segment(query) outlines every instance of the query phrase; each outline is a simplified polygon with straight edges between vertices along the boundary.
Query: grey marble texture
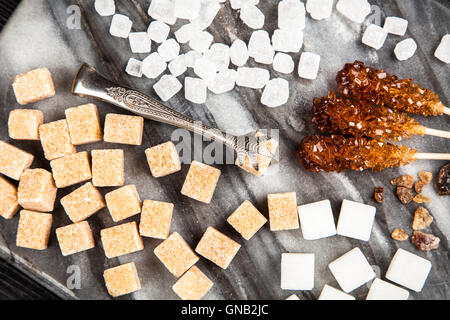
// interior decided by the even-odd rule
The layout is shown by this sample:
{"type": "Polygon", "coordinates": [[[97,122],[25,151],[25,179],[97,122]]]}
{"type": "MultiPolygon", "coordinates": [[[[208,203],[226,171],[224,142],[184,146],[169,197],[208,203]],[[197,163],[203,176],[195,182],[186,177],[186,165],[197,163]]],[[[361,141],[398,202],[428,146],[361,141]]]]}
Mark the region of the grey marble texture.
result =
{"type": "MultiPolygon", "coordinates": [[[[173,202],[175,207],[171,232],[178,231],[194,248],[208,226],[213,226],[240,243],[242,247],[228,269],[224,270],[202,258],[197,265],[216,283],[205,299],[283,299],[295,292],[302,299],[316,299],[325,284],[339,287],[326,265],[354,247],[359,247],[382,279],[397,248],[401,247],[433,262],[433,267],[423,291],[419,293],[411,292],[411,299],[450,299],[450,281],[448,241],[450,234],[450,197],[438,197],[431,185],[426,187],[425,194],[433,198],[433,202],[427,206],[436,220],[428,230],[442,239],[440,249],[430,252],[420,252],[408,241],[398,243],[389,237],[395,227],[401,227],[411,233],[411,223],[416,204],[403,205],[397,200],[389,183],[390,179],[402,174],[415,174],[420,170],[429,170],[436,174],[443,161],[420,161],[402,168],[387,170],[381,173],[357,172],[313,174],[306,172],[296,159],[295,152],[303,136],[316,132],[310,120],[311,99],[336,89],[335,74],[345,63],[358,59],[402,77],[410,77],[438,93],[444,104],[450,105],[449,67],[432,56],[443,34],[450,33],[450,8],[445,2],[415,0],[369,1],[381,9],[382,23],[386,16],[400,16],[409,19],[408,31],[405,37],[389,35],[384,47],[378,51],[363,46],[360,41],[362,26],[349,22],[334,10],[331,18],[319,22],[308,17],[303,50],[319,53],[322,58],[318,79],[311,81],[300,79],[297,74],[279,75],[269,67],[272,75],[290,80],[290,101],[282,107],[270,109],[260,104],[261,91],[238,87],[229,93],[217,96],[209,92],[206,105],[195,105],[185,100],[182,91],[170,100],[168,105],[180,112],[221,129],[240,132],[258,128],[280,128],[280,165],[263,178],[254,177],[231,165],[216,165],[223,171],[213,199],[209,206],[183,196],[179,193],[189,166],[183,164],[182,171],[161,179],[151,177],[144,155],[145,148],[170,140],[174,128],[146,120],[143,145],[138,147],[100,143],[79,147],[79,151],[101,148],[124,148],[126,160],[126,184],[136,184],[142,198],[173,202]],[[304,240],[300,230],[271,232],[267,223],[250,241],[245,241],[225,220],[244,200],[250,200],[267,216],[266,194],[296,191],[299,204],[331,199],[336,222],[342,198],[358,201],[378,207],[370,241],[364,242],[339,236],[313,241],[304,240]],[[316,254],[315,287],[310,293],[280,290],[280,256],[282,252],[312,252],[316,254]],[[406,37],[415,38],[419,48],[412,58],[403,62],[396,61],[393,52],[395,44],[406,37]],[[385,186],[386,198],[381,205],[372,200],[374,186],[385,186]]],[[[70,95],[70,85],[77,69],[82,62],[87,62],[116,81],[155,96],[152,87],[154,80],[130,78],[123,71],[131,54],[127,40],[109,36],[108,30],[111,17],[101,17],[93,10],[93,0],[24,0],[0,34],[0,108],[0,137],[36,155],[33,167],[49,168],[49,163],[45,161],[40,143],[12,141],[8,138],[6,123],[9,111],[19,107],[15,100],[11,85],[15,75],[45,65],[53,74],[57,92],[56,97],[27,106],[44,111],[46,123],[63,118],[65,108],[93,101],[70,95]],[[70,30],[67,26],[67,8],[75,3],[82,11],[81,30],[70,30]]],[[[59,190],[49,248],[41,252],[16,247],[15,242],[18,216],[11,220],[0,220],[0,254],[61,296],[68,298],[95,299],[108,299],[102,276],[104,269],[132,261],[136,262],[143,289],[121,299],[177,299],[171,288],[176,280],[152,253],[160,240],[144,238],[145,251],[113,259],[105,257],[99,237],[100,229],[115,225],[106,208],[89,219],[97,244],[94,249],[68,257],[61,256],[54,229],[71,223],[58,202],[76,187],[59,190]],[[72,265],[80,266],[81,274],[81,290],[67,289],[67,268],[72,265]]],[[[220,11],[209,31],[214,35],[215,41],[230,44],[237,36],[247,42],[252,31],[240,21],[238,14],[227,4],[220,11]]],[[[151,20],[146,14],[149,0],[116,1],[119,12],[128,15],[134,21],[133,30],[144,31],[151,20]]],[[[404,143],[423,152],[450,152],[450,141],[435,137],[416,137],[404,143]]],[[[266,16],[265,29],[272,33],[277,24],[277,0],[264,0],[259,5],[266,16]]],[[[431,128],[446,130],[450,129],[450,117],[416,118],[431,128]]],[[[106,103],[97,102],[103,122],[106,113],[121,111],[106,103]]],[[[365,299],[368,289],[365,285],[351,293],[359,299],[365,299]]],[[[184,23],[179,19],[171,33],[184,23]]],[[[101,188],[103,195],[112,189],[101,188]]],[[[295,61],[298,65],[299,54],[294,54],[295,61]]],[[[139,221],[138,215],[127,221],[139,221]]],[[[142,59],[146,55],[133,55],[142,59]]],[[[191,68],[186,74],[193,76],[191,68]]]]}

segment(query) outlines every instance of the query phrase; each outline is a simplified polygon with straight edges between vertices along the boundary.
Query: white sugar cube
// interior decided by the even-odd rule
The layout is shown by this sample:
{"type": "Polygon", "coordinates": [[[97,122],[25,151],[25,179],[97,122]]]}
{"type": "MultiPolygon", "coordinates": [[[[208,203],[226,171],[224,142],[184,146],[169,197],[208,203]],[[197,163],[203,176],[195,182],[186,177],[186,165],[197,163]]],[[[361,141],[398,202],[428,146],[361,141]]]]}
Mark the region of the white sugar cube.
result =
{"type": "Polygon", "coordinates": [[[299,29],[294,29],[290,30],[286,29],[278,29],[274,31],[272,38],[273,47],[275,51],[287,52],[291,52],[295,53],[300,52],[301,48],[303,44],[303,31],[299,29]]]}
{"type": "Polygon", "coordinates": [[[312,290],[314,287],[314,254],[308,253],[283,253],[281,257],[281,288],[285,290],[312,290]]]}
{"type": "Polygon", "coordinates": [[[372,268],[359,248],[354,248],[329,264],[329,268],[342,289],[344,291],[348,293],[361,286],[371,280],[376,276],[372,268]]]}
{"type": "Polygon", "coordinates": [[[143,63],[140,61],[136,59],[132,58],[130,58],[126,67],[126,73],[132,76],[137,77],[142,77],[143,73],[142,68],[143,63]]]}
{"type": "Polygon", "coordinates": [[[264,105],[272,108],[280,106],[288,102],[289,96],[289,84],[287,80],[280,78],[271,79],[265,87],[261,99],[261,103],[264,105]]]}
{"type": "Polygon", "coordinates": [[[133,32],[129,34],[129,39],[131,51],[134,53],[149,53],[151,50],[151,41],[147,33],[148,32],[133,32]]]}
{"type": "Polygon", "coordinates": [[[392,259],[389,266],[386,274],[386,278],[391,281],[417,292],[421,291],[426,281],[432,266],[431,262],[419,256],[399,248],[392,259]]]}
{"type": "Polygon", "coordinates": [[[408,22],[408,21],[402,18],[396,17],[387,17],[385,20],[384,27],[383,27],[388,33],[401,36],[404,36],[407,30],[408,22]]]}
{"type": "Polygon", "coordinates": [[[298,296],[294,294],[285,299],[286,300],[300,300],[298,296]]]}
{"type": "Polygon", "coordinates": [[[180,27],[174,34],[176,38],[177,41],[181,44],[187,43],[191,38],[194,33],[194,31],[198,31],[198,27],[192,23],[188,23],[180,27]]]}
{"type": "Polygon", "coordinates": [[[450,63],[450,34],[445,34],[441,40],[441,41],[434,54],[435,57],[440,60],[446,63],[450,63]]]}
{"type": "Polygon", "coordinates": [[[409,292],[406,290],[383,280],[376,278],[372,283],[369,290],[366,300],[407,300],[409,296],[409,292]]]}
{"type": "Polygon", "coordinates": [[[239,67],[245,65],[249,57],[247,45],[246,46],[245,42],[239,39],[236,39],[233,43],[230,48],[230,54],[231,62],[235,65],[239,67]]]}
{"type": "Polygon", "coordinates": [[[159,53],[155,52],[153,53],[152,53],[146,58],[141,62],[143,63],[142,68],[143,74],[148,78],[153,79],[157,78],[159,75],[165,71],[167,67],[167,63],[165,61],[160,55],[159,53]]]}
{"type": "Polygon", "coordinates": [[[329,200],[321,201],[299,206],[298,209],[302,232],[304,239],[309,240],[314,240],[328,237],[336,235],[336,229],[332,211],[331,204],[329,200]]]}
{"type": "Polygon", "coordinates": [[[165,102],[171,98],[182,89],[182,85],[178,80],[178,79],[171,75],[163,75],[160,80],[156,83],[155,83],[153,87],[155,91],[161,99],[161,100],[165,102]]]}
{"type": "Polygon", "coordinates": [[[104,16],[110,16],[114,14],[116,10],[115,4],[114,0],[95,0],[95,9],[98,13],[99,15],[104,16]]]}
{"type": "Polygon", "coordinates": [[[417,44],[416,43],[412,38],[408,38],[399,42],[396,46],[394,50],[395,55],[398,60],[403,61],[408,59],[412,57],[414,54],[417,48],[417,44]]]}
{"type": "Polygon", "coordinates": [[[299,64],[298,73],[301,78],[303,78],[313,80],[317,78],[318,70],[319,72],[320,60],[320,56],[316,54],[309,52],[303,52],[301,55],[299,64]]]}
{"type": "Polygon", "coordinates": [[[259,2],[259,0],[230,0],[230,4],[232,8],[233,9],[238,10],[236,9],[241,9],[245,4],[249,3],[255,5],[257,5],[259,2]]]}
{"type": "Polygon", "coordinates": [[[274,50],[271,44],[271,41],[268,32],[264,30],[259,30],[253,32],[249,41],[248,50],[249,56],[255,59],[255,61],[264,64],[272,64],[274,55],[274,50]]]}
{"type": "Polygon", "coordinates": [[[175,0],[152,0],[149,8],[148,13],[153,19],[162,21],[170,25],[174,25],[177,19],[174,12],[175,4],[175,0]]]}
{"type": "Polygon", "coordinates": [[[158,52],[163,59],[167,62],[171,61],[176,58],[179,54],[180,50],[180,46],[176,40],[174,39],[169,39],[165,41],[158,47],[158,52]]]}
{"type": "Polygon", "coordinates": [[[313,19],[317,20],[321,20],[329,18],[331,15],[333,7],[333,1],[335,0],[307,0],[306,5],[306,11],[310,14],[313,19]]]}
{"type": "Polygon", "coordinates": [[[269,71],[265,69],[259,68],[239,67],[237,70],[237,74],[236,83],[238,86],[247,87],[255,89],[260,89],[264,87],[268,83],[270,79],[270,75],[269,71]]]}
{"type": "Polygon", "coordinates": [[[199,16],[200,12],[201,2],[200,0],[175,0],[175,10],[174,8],[175,16],[178,18],[191,20],[195,19],[199,16]]]}
{"type": "Polygon", "coordinates": [[[305,28],[305,22],[306,16],[305,7],[303,3],[298,0],[284,0],[279,3],[278,8],[278,27],[281,29],[293,30],[297,29],[301,29],[301,30],[305,28]]]}
{"type": "Polygon", "coordinates": [[[274,70],[281,73],[288,74],[292,73],[294,71],[295,65],[294,61],[291,56],[285,53],[280,52],[275,55],[273,62],[273,66],[274,70]]]}
{"type": "Polygon", "coordinates": [[[191,38],[189,41],[189,45],[192,49],[197,51],[201,53],[205,53],[209,48],[211,45],[213,41],[213,36],[208,32],[207,31],[195,30],[191,36],[191,38]]]}
{"type": "Polygon", "coordinates": [[[128,38],[130,32],[132,27],[132,22],[127,16],[120,14],[115,14],[112,19],[109,31],[112,36],[123,38],[128,38]]]}
{"type": "Polygon", "coordinates": [[[194,67],[197,61],[201,58],[202,58],[202,54],[196,51],[192,50],[184,54],[185,58],[185,62],[187,67],[192,68],[194,67]]]}
{"type": "Polygon", "coordinates": [[[211,0],[201,0],[201,5],[199,15],[196,19],[192,20],[193,23],[197,25],[202,29],[205,29],[209,27],[215,18],[217,14],[220,9],[220,5],[217,1],[211,0]]]}
{"type": "Polygon", "coordinates": [[[204,56],[199,59],[196,62],[194,69],[195,74],[201,78],[206,81],[207,84],[214,80],[215,77],[217,73],[216,65],[207,58],[207,57],[204,56]]]}
{"type": "Polygon", "coordinates": [[[387,33],[385,29],[380,27],[380,26],[374,24],[370,24],[366,29],[363,35],[362,39],[362,43],[377,50],[381,48],[383,45],[387,37],[387,33]]]}
{"type": "Polygon", "coordinates": [[[206,53],[206,57],[212,62],[216,65],[216,69],[220,71],[221,70],[223,70],[228,69],[230,62],[230,47],[224,44],[220,43],[214,43],[206,53]]]}
{"type": "Polygon", "coordinates": [[[371,6],[367,0],[339,0],[336,5],[336,9],[347,18],[354,22],[358,23],[362,23],[365,19],[371,12],[371,6]]]}
{"type": "Polygon", "coordinates": [[[185,97],[187,100],[197,104],[202,104],[206,102],[207,96],[207,87],[206,82],[202,79],[187,77],[185,77],[185,97]]]}
{"type": "Polygon", "coordinates": [[[225,69],[225,70],[220,71],[210,83],[208,83],[208,89],[214,93],[217,94],[221,94],[230,91],[234,89],[237,76],[237,74],[236,70],[229,69],[225,69]]]}
{"type": "Polygon", "coordinates": [[[151,40],[156,41],[154,42],[160,43],[164,42],[167,38],[169,34],[170,30],[170,27],[165,23],[161,21],[156,20],[151,22],[148,28],[147,32],[151,40]]]}
{"type": "Polygon", "coordinates": [[[318,300],[356,300],[355,297],[333,287],[328,285],[325,285],[321,292],[320,296],[319,296],[318,300]]]}
{"type": "Polygon", "coordinates": [[[348,237],[358,239],[364,241],[369,241],[376,211],[375,207],[361,203],[348,200],[343,200],[338,221],[337,228],[337,234],[348,237]]]}
{"type": "Polygon", "coordinates": [[[261,10],[254,5],[250,3],[246,3],[242,8],[240,14],[240,19],[249,27],[253,29],[260,29],[264,26],[265,18],[264,14],[261,11],[261,10]]]}
{"type": "Polygon", "coordinates": [[[183,53],[182,55],[180,55],[170,62],[168,66],[169,70],[174,77],[177,77],[185,73],[187,69],[186,61],[185,56],[183,53]]]}

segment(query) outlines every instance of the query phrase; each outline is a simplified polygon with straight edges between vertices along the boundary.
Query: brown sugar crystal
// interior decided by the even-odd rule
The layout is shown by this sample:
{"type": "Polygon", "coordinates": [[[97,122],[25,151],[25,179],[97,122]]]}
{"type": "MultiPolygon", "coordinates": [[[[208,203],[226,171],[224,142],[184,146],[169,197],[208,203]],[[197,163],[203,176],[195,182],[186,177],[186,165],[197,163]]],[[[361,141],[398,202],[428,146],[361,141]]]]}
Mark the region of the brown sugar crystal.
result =
{"type": "Polygon", "coordinates": [[[422,193],[425,185],[422,181],[417,181],[414,185],[414,189],[416,192],[417,193],[422,193]]]}
{"type": "Polygon", "coordinates": [[[150,237],[158,239],[166,239],[169,235],[174,205],[171,203],[162,202],[150,200],[145,200],[143,204],[139,229],[141,236],[150,237]]]}
{"type": "Polygon", "coordinates": [[[68,187],[91,179],[92,175],[87,152],[81,152],[51,161],[50,163],[57,188],[63,188],[68,187]]]}
{"type": "Polygon", "coordinates": [[[70,135],[71,141],[73,145],[79,145],[91,143],[103,140],[102,139],[102,132],[100,124],[100,119],[98,113],[97,106],[93,104],[87,104],[76,107],[70,108],[65,110],[65,113],[70,135]]]}
{"type": "Polygon", "coordinates": [[[382,187],[376,187],[374,190],[374,199],[379,203],[383,202],[384,198],[384,188],[382,187]]]}
{"type": "Polygon", "coordinates": [[[419,180],[425,184],[430,184],[432,180],[433,174],[431,172],[425,171],[419,171],[418,175],[419,179],[419,180]]]}
{"type": "Polygon", "coordinates": [[[411,242],[421,251],[428,251],[439,248],[440,239],[437,237],[431,234],[424,233],[419,231],[414,231],[414,232],[411,238],[411,242]]]}
{"type": "Polygon", "coordinates": [[[186,272],[172,287],[175,293],[183,300],[201,300],[213,286],[213,282],[198,268],[194,266],[186,272]]]}
{"type": "Polygon", "coordinates": [[[95,247],[95,243],[93,235],[91,229],[89,225],[85,220],[81,222],[77,223],[58,228],[56,229],[56,233],[59,245],[63,256],[66,256],[88,250],[95,247]]]}
{"type": "Polygon", "coordinates": [[[410,203],[413,199],[413,195],[411,189],[404,187],[397,187],[396,192],[397,196],[401,203],[406,204],[410,203]]]}
{"type": "Polygon", "coordinates": [[[18,189],[18,203],[25,209],[33,211],[45,212],[49,212],[53,211],[57,192],[57,190],[51,173],[43,169],[27,169],[21,177],[18,189]]]}
{"type": "Polygon", "coordinates": [[[142,240],[139,234],[136,222],[132,222],[126,223],[116,226],[101,230],[100,234],[105,254],[107,258],[113,258],[127,254],[139,251],[145,249],[142,240]]]}
{"type": "Polygon", "coordinates": [[[422,203],[428,203],[432,202],[431,198],[428,197],[422,194],[416,194],[418,195],[414,196],[412,200],[417,203],[421,204],[422,203]]]}
{"type": "Polygon", "coordinates": [[[47,248],[52,224],[52,215],[50,214],[36,212],[24,210],[20,211],[20,216],[16,240],[16,246],[21,247],[38,250],[44,250],[47,248]]]}
{"type": "Polygon", "coordinates": [[[12,184],[6,179],[0,176],[0,216],[6,219],[9,219],[13,218],[19,209],[19,207],[16,187],[12,184]]]}
{"type": "Polygon", "coordinates": [[[55,96],[55,90],[54,85],[50,71],[46,68],[39,68],[16,76],[13,83],[13,88],[17,101],[20,105],[24,105],[48,98],[55,96]]]}
{"type": "Polygon", "coordinates": [[[401,176],[391,180],[390,182],[393,186],[409,188],[412,188],[414,181],[414,177],[411,175],[405,175],[401,176]]]}
{"type": "Polygon", "coordinates": [[[394,240],[403,241],[407,240],[409,236],[406,233],[403,229],[395,228],[397,229],[394,229],[391,236],[394,240]]]}
{"type": "Polygon", "coordinates": [[[141,145],[142,141],[144,123],[144,119],[142,117],[117,114],[107,114],[105,119],[104,132],[104,141],[112,143],[135,145],[141,145]]]}
{"type": "Polygon", "coordinates": [[[117,189],[105,195],[106,204],[114,222],[117,222],[123,220],[140,213],[141,211],[141,201],[135,185],[129,185],[124,187],[117,189]]]}
{"type": "Polygon", "coordinates": [[[270,227],[271,231],[290,230],[299,228],[299,224],[297,210],[297,205],[296,196],[295,192],[288,192],[290,193],[270,194],[268,196],[268,203],[269,215],[270,227]]]}
{"type": "Polygon", "coordinates": [[[194,252],[183,238],[179,234],[175,232],[170,235],[167,239],[163,241],[160,245],[155,248],[154,253],[158,258],[164,265],[175,277],[179,277],[193,266],[200,259],[194,252]]]}
{"type": "Polygon", "coordinates": [[[150,169],[151,173],[156,178],[166,176],[181,170],[181,165],[178,153],[174,144],[171,141],[152,147],[146,150],[145,152],[150,169]]]}
{"type": "Polygon", "coordinates": [[[24,171],[30,167],[34,159],[34,156],[3,141],[0,141],[0,173],[4,174],[10,178],[15,180],[19,180],[24,171]]]}
{"type": "Polygon", "coordinates": [[[98,190],[93,186],[90,181],[59,200],[65,211],[72,222],[76,223],[87,219],[97,212],[102,209],[106,206],[102,196],[98,190]]]}
{"type": "Polygon", "coordinates": [[[39,133],[42,146],[44,150],[45,158],[50,161],[56,159],[76,153],[76,148],[72,143],[70,138],[68,126],[66,120],[60,120],[53,122],[44,124],[39,127],[39,133]]]}
{"type": "Polygon", "coordinates": [[[116,187],[123,186],[125,178],[124,169],[124,151],[120,149],[107,149],[105,150],[92,150],[91,154],[92,156],[92,181],[95,186],[100,187],[116,187]]]}
{"type": "Polygon", "coordinates": [[[416,210],[414,214],[414,220],[413,218],[412,228],[415,230],[421,230],[429,226],[430,226],[433,221],[433,218],[427,209],[421,206],[416,209],[416,210]]]}
{"type": "Polygon", "coordinates": [[[44,116],[42,112],[38,110],[24,109],[15,109],[10,112],[8,122],[8,130],[10,138],[17,140],[40,140],[39,131],[39,127],[43,124],[44,120],[44,116]]]}
{"type": "Polygon", "coordinates": [[[141,286],[139,278],[135,264],[132,262],[120,266],[108,269],[104,271],[104,276],[105,284],[109,294],[113,297],[117,297],[131,293],[140,290],[141,286]]]}
{"type": "Polygon", "coordinates": [[[199,254],[211,261],[223,269],[227,269],[227,268],[237,253],[241,246],[236,242],[227,236],[218,231],[212,227],[208,227],[206,231],[202,237],[195,250],[199,254]]]}
{"type": "Polygon", "coordinates": [[[216,187],[218,181],[221,174],[220,170],[202,163],[195,161],[193,161],[191,165],[185,181],[181,191],[182,194],[193,199],[209,204],[210,203],[216,187]]]}
{"type": "Polygon", "coordinates": [[[249,240],[268,220],[255,208],[251,202],[246,200],[228,217],[227,222],[232,225],[234,229],[240,233],[244,239],[249,240]]]}

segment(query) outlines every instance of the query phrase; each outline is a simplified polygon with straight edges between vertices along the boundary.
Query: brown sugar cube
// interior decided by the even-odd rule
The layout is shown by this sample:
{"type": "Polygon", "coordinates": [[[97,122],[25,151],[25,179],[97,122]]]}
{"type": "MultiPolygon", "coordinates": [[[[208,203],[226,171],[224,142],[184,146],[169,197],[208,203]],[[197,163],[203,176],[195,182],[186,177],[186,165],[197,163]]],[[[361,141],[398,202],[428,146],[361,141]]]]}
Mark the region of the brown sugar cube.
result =
{"type": "Polygon", "coordinates": [[[13,83],[13,88],[17,101],[20,105],[24,105],[55,96],[55,90],[54,85],[50,71],[46,68],[39,68],[16,76],[13,83]]]}
{"type": "Polygon", "coordinates": [[[150,237],[158,239],[165,239],[169,236],[170,228],[174,205],[171,203],[162,202],[150,200],[145,200],[143,204],[140,223],[139,228],[141,236],[150,237]]]}
{"type": "Polygon", "coordinates": [[[124,151],[120,149],[110,149],[106,150],[92,150],[91,154],[92,156],[92,181],[95,186],[100,187],[108,187],[123,186],[124,182],[124,151]]]}
{"type": "Polygon", "coordinates": [[[97,212],[102,209],[106,206],[102,196],[98,190],[93,186],[90,181],[59,200],[60,201],[65,211],[72,222],[79,222],[87,219],[97,212]]]}
{"type": "Polygon", "coordinates": [[[12,219],[19,209],[17,190],[16,187],[7,180],[0,176],[0,216],[6,219],[12,219]]]}
{"type": "Polygon", "coordinates": [[[53,211],[57,192],[57,190],[51,173],[44,169],[26,169],[19,182],[18,193],[18,202],[24,209],[42,212],[49,212],[53,211]]]}
{"type": "Polygon", "coordinates": [[[95,247],[95,243],[93,235],[91,229],[89,225],[85,220],[81,222],[69,225],[56,229],[56,233],[59,245],[63,256],[66,256],[81,252],[95,247]]]}
{"type": "Polygon", "coordinates": [[[165,240],[158,246],[155,248],[154,253],[161,261],[165,266],[175,277],[179,277],[193,266],[199,259],[199,258],[190,247],[183,238],[177,232],[173,233],[165,240]]]}
{"type": "Polygon", "coordinates": [[[167,142],[150,148],[145,151],[147,159],[152,175],[156,178],[166,176],[181,170],[181,165],[178,153],[175,146],[172,142],[167,142]]]}
{"type": "Polygon", "coordinates": [[[144,119],[142,117],[117,114],[107,114],[105,119],[104,132],[104,141],[106,142],[123,144],[136,145],[141,145],[142,141],[144,123],[144,119]]]}
{"type": "Polygon", "coordinates": [[[297,210],[296,192],[289,192],[291,193],[269,194],[268,197],[268,203],[269,215],[270,227],[271,231],[290,230],[299,228],[299,224],[297,210]]]}
{"type": "Polygon", "coordinates": [[[141,203],[139,195],[135,186],[133,185],[129,185],[113,191],[105,195],[105,198],[108,209],[114,222],[117,222],[123,220],[140,213],[141,211],[141,203]]]}
{"type": "Polygon", "coordinates": [[[81,152],[51,161],[50,163],[57,188],[63,188],[68,187],[91,179],[92,177],[90,165],[87,152],[81,152]]]}
{"type": "Polygon", "coordinates": [[[186,272],[173,286],[172,288],[177,295],[183,300],[201,300],[212,287],[213,283],[200,269],[194,266],[186,272]]]}
{"type": "Polygon", "coordinates": [[[36,212],[24,210],[20,211],[20,216],[16,240],[16,246],[21,247],[38,250],[45,250],[48,246],[48,242],[50,234],[52,223],[52,215],[50,214],[36,212]]]}
{"type": "Polygon", "coordinates": [[[40,140],[39,131],[39,127],[43,124],[44,120],[44,116],[42,112],[38,110],[22,109],[15,109],[10,112],[8,122],[8,130],[10,138],[18,140],[40,140]]]}
{"type": "Polygon", "coordinates": [[[34,156],[5,142],[0,141],[0,173],[1,173],[15,180],[19,180],[24,171],[30,167],[34,159],[34,156]]]}
{"type": "Polygon", "coordinates": [[[102,140],[102,132],[100,124],[100,119],[98,113],[97,106],[93,104],[87,104],[76,107],[70,108],[65,110],[66,119],[68,126],[71,140],[72,144],[76,145],[80,145],[85,144],[96,142],[102,140]]]}
{"type": "Polygon", "coordinates": [[[249,240],[268,220],[254,207],[252,203],[246,200],[235,211],[231,214],[227,220],[228,223],[241,234],[244,239],[249,240]]]}
{"type": "MultiPolygon", "coordinates": [[[[258,171],[252,166],[248,157],[245,158],[242,166],[240,166],[237,158],[235,164],[242,169],[256,176],[262,176],[265,174],[271,163],[272,159],[268,157],[261,155],[257,155],[258,171]]],[[[271,153],[274,154],[278,147],[278,143],[275,139],[271,139],[261,143],[261,146],[271,153]]]]}
{"type": "Polygon", "coordinates": [[[76,153],[76,148],[71,142],[67,123],[66,119],[44,124],[39,127],[39,132],[40,138],[44,151],[46,159],[50,161],[56,159],[76,153]]]}
{"type": "Polygon", "coordinates": [[[237,253],[241,246],[236,242],[227,236],[221,233],[212,227],[208,227],[206,231],[197,246],[195,250],[196,252],[217,265],[223,269],[227,269],[227,268],[237,253]]]}
{"type": "Polygon", "coordinates": [[[145,249],[143,243],[138,231],[137,222],[131,222],[101,230],[101,238],[105,254],[108,258],[112,258],[135,252],[145,249]]]}
{"type": "Polygon", "coordinates": [[[137,271],[134,262],[132,262],[127,264],[121,265],[117,267],[111,268],[104,271],[104,276],[105,284],[109,294],[113,297],[116,297],[132,293],[141,289],[141,286],[137,271]]]}
{"type": "Polygon", "coordinates": [[[220,170],[202,163],[195,161],[193,161],[191,165],[185,181],[181,191],[182,194],[193,199],[209,204],[210,203],[216,187],[218,181],[221,174],[220,170]]]}

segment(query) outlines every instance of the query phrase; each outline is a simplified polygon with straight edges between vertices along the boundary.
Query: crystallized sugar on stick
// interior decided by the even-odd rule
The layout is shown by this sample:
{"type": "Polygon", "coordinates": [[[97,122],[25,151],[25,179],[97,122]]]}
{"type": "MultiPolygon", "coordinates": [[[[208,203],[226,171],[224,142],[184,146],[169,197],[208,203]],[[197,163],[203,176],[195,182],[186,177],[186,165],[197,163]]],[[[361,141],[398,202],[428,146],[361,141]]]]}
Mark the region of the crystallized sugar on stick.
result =
{"type": "Polygon", "coordinates": [[[20,217],[18,227],[16,239],[16,245],[20,247],[38,250],[43,250],[47,249],[49,240],[52,223],[52,215],[50,214],[35,212],[31,211],[23,210],[20,213],[20,217]]]}
{"type": "Polygon", "coordinates": [[[104,271],[104,275],[105,284],[109,294],[113,297],[117,297],[131,293],[140,290],[141,286],[138,274],[134,262],[132,262],[127,264],[121,265],[117,267],[111,268],[104,271]]]}
{"type": "Polygon", "coordinates": [[[92,156],[92,183],[97,187],[108,187],[123,186],[125,178],[124,169],[124,151],[120,149],[106,149],[102,150],[92,150],[91,154],[92,156]]]}
{"type": "Polygon", "coordinates": [[[39,68],[41,69],[36,69],[23,74],[16,76],[13,83],[13,88],[17,101],[20,105],[24,105],[42,100],[48,98],[55,96],[55,90],[54,85],[51,74],[49,70],[45,68],[39,68]]]}
{"type": "Polygon", "coordinates": [[[133,116],[117,114],[107,114],[105,119],[104,132],[104,142],[123,144],[136,145],[141,145],[144,125],[144,119],[139,116],[133,116]]]}
{"type": "Polygon", "coordinates": [[[8,122],[8,130],[10,138],[18,140],[40,140],[39,133],[39,126],[43,124],[44,120],[44,116],[42,112],[38,110],[24,109],[15,109],[10,112],[8,122]]]}
{"type": "Polygon", "coordinates": [[[68,125],[66,120],[60,120],[54,122],[43,124],[39,128],[40,139],[44,150],[45,156],[47,160],[52,160],[66,156],[76,153],[76,147],[72,144],[70,136],[68,125]]]}
{"type": "Polygon", "coordinates": [[[143,205],[142,210],[141,218],[139,227],[140,235],[145,237],[149,237],[159,239],[166,239],[169,235],[174,205],[171,203],[162,202],[150,200],[145,200],[143,205]]]}
{"type": "Polygon", "coordinates": [[[57,192],[57,190],[51,173],[43,169],[27,169],[23,174],[20,179],[18,190],[18,202],[24,209],[42,212],[49,212],[53,211],[57,192]]]}
{"type": "Polygon", "coordinates": [[[213,286],[213,282],[199,269],[194,266],[186,272],[172,287],[175,293],[183,300],[201,300],[213,286]]]}
{"type": "Polygon", "coordinates": [[[0,176],[0,216],[6,219],[10,219],[13,218],[19,209],[19,207],[16,187],[12,184],[6,179],[0,176]]]}
{"type": "Polygon", "coordinates": [[[237,231],[241,234],[244,239],[248,240],[255,235],[258,230],[267,222],[267,219],[255,208],[251,202],[246,200],[228,217],[227,222],[237,231]]]}
{"type": "Polygon", "coordinates": [[[89,224],[85,221],[73,224],[62,227],[56,229],[56,233],[59,245],[63,256],[66,256],[88,250],[95,247],[95,241],[89,224]]]}
{"type": "Polygon", "coordinates": [[[3,141],[0,141],[0,173],[1,173],[15,180],[19,180],[23,172],[30,167],[34,159],[34,156],[7,143],[3,141]]]}
{"type": "Polygon", "coordinates": [[[92,175],[87,152],[81,152],[76,154],[64,157],[50,162],[50,166],[51,166],[55,183],[58,188],[65,188],[91,179],[92,175]]]}
{"type": "Polygon", "coordinates": [[[141,211],[141,203],[139,195],[135,186],[134,185],[130,185],[115,190],[105,195],[105,198],[108,209],[114,222],[118,222],[140,213],[141,211]]]}
{"type": "Polygon", "coordinates": [[[116,226],[101,230],[100,234],[102,242],[106,257],[111,259],[112,258],[139,251],[145,249],[142,240],[139,234],[136,222],[132,222],[126,223],[116,226]]]}
{"type": "Polygon", "coordinates": [[[66,109],[65,113],[71,139],[72,145],[79,145],[91,143],[103,140],[102,139],[102,132],[100,124],[100,120],[97,108],[97,106],[93,104],[88,104],[72,108],[66,109]]]}
{"type": "Polygon", "coordinates": [[[216,187],[218,181],[221,174],[220,170],[202,163],[195,161],[193,161],[191,165],[182,189],[181,193],[186,196],[204,203],[210,203],[216,187]]]}
{"type": "Polygon", "coordinates": [[[98,190],[93,186],[90,181],[82,186],[60,199],[60,201],[66,213],[72,222],[76,223],[87,219],[97,212],[102,209],[106,206],[102,196],[98,190]]]}
{"type": "Polygon", "coordinates": [[[177,172],[181,170],[181,164],[178,153],[174,144],[170,141],[150,148],[145,151],[146,156],[152,175],[156,178],[162,177],[177,172]]]}
{"type": "Polygon", "coordinates": [[[268,202],[269,217],[270,223],[270,227],[271,231],[275,231],[297,229],[299,228],[299,224],[297,212],[297,204],[295,191],[290,193],[270,194],[267,196],[268,202]]]}

